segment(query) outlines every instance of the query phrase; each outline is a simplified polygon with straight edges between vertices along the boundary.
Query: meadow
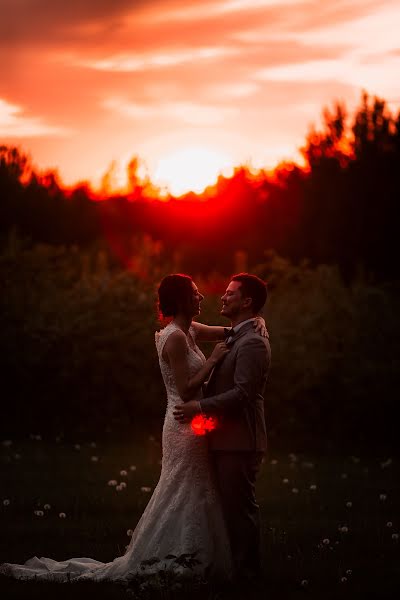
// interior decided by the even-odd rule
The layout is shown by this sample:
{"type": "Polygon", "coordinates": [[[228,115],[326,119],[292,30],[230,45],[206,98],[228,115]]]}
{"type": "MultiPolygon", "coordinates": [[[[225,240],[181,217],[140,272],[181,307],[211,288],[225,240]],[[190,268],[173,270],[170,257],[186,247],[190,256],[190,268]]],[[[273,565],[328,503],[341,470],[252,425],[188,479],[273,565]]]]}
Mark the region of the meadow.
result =
{"type": "MultiPolygon", "coordinates": [[[[394,598],[399,590],[400,528],[400,506],[399,461],[386,455],[377,457],[333,454],[315,455],[295,453],[277,454],[272,447],[264,462],[258,485],[258,497],[261,510],[264,577],[259,597],[290,598],[394,598]]],[[[88,556],[107,562],[124,552],[130,536],[157,482],[160,470],[161,449],[159,437],[141,431],[125,441],[68,439],[61,435],[50,439],[35,433],[22,440],[3,440],[0,449],[2,480],[0,500],[0,562],[22,562],[35,555],[63,560],[73,556],[88,556]]],[[[87,597],[93,593],[98,598],[125,598],[178,599],[188,597],[213,599],[237,596],[231,591],[225,595],[199,581],[192,585],[155,580],[147,587],[126,589],[113,584],[18,582],[0,578],[1,598],[54,598],[87,597]]]]}
{"type": "MultiPolygon", "coordinates": [[[[164,274],[179,271],[179,258],[145,236],[132,239],[130,264],[122,266],[104,246],[85,247],[37,245],[11,234],[0,252],[0,273],[3,284],[0,307],[3,402],[0,429],[0,562],[22,562],[35,555],[61,559],[84,555],[108,562],[122,553],[159,477],[161,456],[160,437],[166,398],[154,345],[154,331],[162,327],[156,312],[156,286],[164,274]]],[[[398,426],[394,418],[397,396],[399,331],[397,282],[377,283],[362,271],[350,282],[344,281],[336,265],[295,264],[266,249],[263,262],[248,266],[243,252],[234,257],[233,271],[248,269],[269,281],[269,295],[265,315],[272,345],[272,364],[266,395],[266,419],[270,448],[257,486],[262,518],[264,581],[259,597],[290,598],[394,598],[399,590],[399,477],[398,426]]],[[[162,600],[235,598],[235,590],[214,590],[199,580],[190,586],[175,580],[149,582],[148,587],[124,589],[114,585],[31,583],[0,579],[1,598],[69,598],[73,597],[121,598],[130,596],[162,600]]],[[[223,322],[219,316],[220,297],[230,276],[214,272],[193,276],[205,296],[200,317],[205,323],[223,322]]]]}

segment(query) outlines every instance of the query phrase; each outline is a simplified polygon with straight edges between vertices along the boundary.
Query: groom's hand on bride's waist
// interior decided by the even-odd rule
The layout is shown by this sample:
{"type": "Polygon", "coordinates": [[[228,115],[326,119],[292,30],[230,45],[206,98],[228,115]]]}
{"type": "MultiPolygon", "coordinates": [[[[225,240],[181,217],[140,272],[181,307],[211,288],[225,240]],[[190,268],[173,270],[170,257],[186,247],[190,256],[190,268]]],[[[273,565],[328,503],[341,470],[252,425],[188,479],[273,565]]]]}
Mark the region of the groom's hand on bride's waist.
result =
{"type": "Polygon", "coordinates": [[[185,403],[175,405],[173,413],[174,418],[181,423],[185,423],[191,421],[193,417],[200,413],[201,413],[201,407],[199,401],[196,400],[192,400],[185,403]]]}

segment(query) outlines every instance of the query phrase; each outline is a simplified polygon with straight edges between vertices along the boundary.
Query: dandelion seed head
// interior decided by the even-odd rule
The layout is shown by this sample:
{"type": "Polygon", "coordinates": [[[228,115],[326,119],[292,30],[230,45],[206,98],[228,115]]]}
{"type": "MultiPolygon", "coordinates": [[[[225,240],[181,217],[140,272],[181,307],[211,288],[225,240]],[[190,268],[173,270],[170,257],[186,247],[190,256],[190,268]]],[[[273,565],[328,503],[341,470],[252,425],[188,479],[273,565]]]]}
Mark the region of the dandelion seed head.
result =
{"type": "Polygon", "coordinates": [[[351,508],[353,505],[354,504],[350,501],[348,501],[347,503],[346,501],[346,506],[347,508],[351,508]]]}
{"type": "Polygon", "coordinates": [[[341,526],[340,528],[339,526],[339,531],[342,533],[347,533],[349,531],[347,526],[341,526]]]}
{"type": "Polygon", "coordinates": [[[127,486],[126,482],[120,482],[119,486],[123,489],[125,489],[127,486]]]}
{"type": "Polygon", "coordinates": [[[304,579],[301,582],[301,586],[304,587],[308,586],[308,580],[304,579]]]}
{"type": "Polygon", "coordinates": [[[61,512],[59,514],[59,518],[64,519],[65,519],[67,515],[65,514],[67,513],[61,512]]]}
{"type": "Polygon", "coordinates": [[[391,521],[388,521],[386,524],[386,525],[388,528],[392,528],[393,524],[391,521]]]}
{"type": "Polygon", "coordinates": [[[348,569],[347,568],[346,573],[348,576],[352,575],[352,569],[348,569]]]}
{"type": "Polygon", "coordinates": [[[126,470],[121,470],[120,473],[121,476],[126,477],[128,474],[126,470]]]}
{"type": "Polygon", "coordinates": [[[348,581],[346,577],[343,576],[340,581],[342,582],[340,583],[346,583],[348,581]]]}
{"type": "Polygon", "coordinates": [[[36,510],[35,509],[34,514],[39,517],[43,517],[44,516],[44,512],[41,510],[36,510]]]}
{"type": "Polygon", "coordinates": [[[108,486],[114,487],[118,485],[118,482],[115,480],[109,480],[108,482],[108,486]]]}
{"type": "Polygon", "coordinates": [[[399,537],[399,534],[397,533],[393,533],[391,537],[392,537],[392,540],[397,541],[398,541],[399,537]]]}
{"type": "Polygon", "coordinates": [[[45,504],[43,508],[46,510],[50,510],[51,509],[51,505],[49,504],[45,504]]]}
{"type": "Polygon", "coordinates": [[[330,542],[329,538],[324,538],[322,541],[323,544],[325,545],[329,545],[330,543],[330,542]]]}
{"type": "Polygon", "coordinates": [[[9,506],[10,504],[10,500],[8,499],[4,499],[3,501],[3,505],[5,506],[9,506]]]}

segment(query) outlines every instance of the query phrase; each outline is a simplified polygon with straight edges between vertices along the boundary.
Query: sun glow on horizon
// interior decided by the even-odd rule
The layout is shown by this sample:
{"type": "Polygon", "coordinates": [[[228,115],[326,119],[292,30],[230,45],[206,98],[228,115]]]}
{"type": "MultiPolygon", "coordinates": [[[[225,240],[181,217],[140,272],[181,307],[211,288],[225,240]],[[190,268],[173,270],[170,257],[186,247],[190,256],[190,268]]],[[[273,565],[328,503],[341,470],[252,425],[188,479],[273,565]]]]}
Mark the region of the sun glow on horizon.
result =
{"type": "Polygon", "coordinates": [[[152,182],[160,188],[167,188],[170,193],[177,197],[191,191],[200,194],[210,185],[214,184],[221,174],[228,176],[232,175],[234,169],[232,161],[227,155],[209,148],[196,146],[183,148],[174,152],[160,159],[156,165],[153,173],[151,177],[152,182]]]}

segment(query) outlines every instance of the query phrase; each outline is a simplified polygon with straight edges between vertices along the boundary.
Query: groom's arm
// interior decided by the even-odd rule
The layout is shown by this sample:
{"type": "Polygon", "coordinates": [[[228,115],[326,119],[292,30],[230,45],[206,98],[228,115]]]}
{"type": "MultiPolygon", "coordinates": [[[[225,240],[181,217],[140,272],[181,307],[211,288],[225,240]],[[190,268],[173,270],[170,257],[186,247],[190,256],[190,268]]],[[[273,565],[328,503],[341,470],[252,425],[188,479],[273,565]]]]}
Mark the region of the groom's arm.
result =
{"type": "Polygon", "coordinates": [[[263,341],[258,338],[251,338],[241,344],[237,353],[234,377],[234,387],[227,391],[217,395],[201,399],[200,402],[201,411],[207,414],[225,414],[234,413],[256,396],[266,379],[269,365],[269,355],[263,341]]]}

